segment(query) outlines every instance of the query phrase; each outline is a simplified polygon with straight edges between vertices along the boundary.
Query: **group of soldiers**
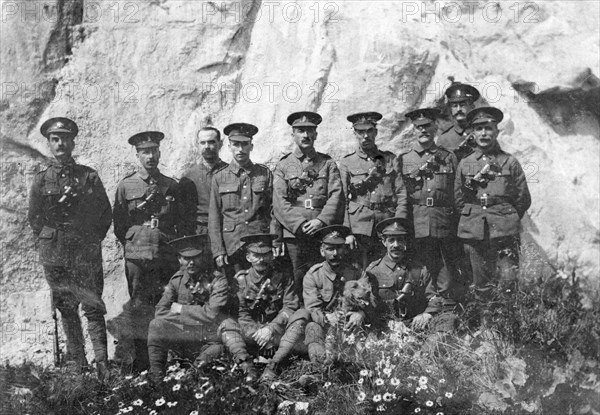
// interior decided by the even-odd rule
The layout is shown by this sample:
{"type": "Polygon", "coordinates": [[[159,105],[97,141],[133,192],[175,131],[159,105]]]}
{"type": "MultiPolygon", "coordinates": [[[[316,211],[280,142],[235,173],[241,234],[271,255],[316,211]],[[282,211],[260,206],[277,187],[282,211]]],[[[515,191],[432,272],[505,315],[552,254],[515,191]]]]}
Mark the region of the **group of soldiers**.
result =
{"type": "Polygon", "coordinates": [[[439,109],[423,108],[407,113],[417,136],[409,151],[398,154],[378,149],[376,140],[381,113],[363,112],[346,117],[352,125],[357,149],[336,162],[328,155],[315,150],[321,116],[313,112],[296,112],[287,117],[295,149],[281,158],[273,170],[250,160],[257,126],[238,122],[223,128],[233,160],[228,164],[218,157],[223,143],[219,129],[209,126],[200,129],[196,138],[202,157],[177,181],[159,171],[161,132],[149,131],[133,135],[128,142],[135,147],[140,168],[119,181],[112,208],[97,172],[72,160],[78,127],[70,118],[50,118],[40,127],[56,160],[36,175],[30,192],[29,221],[38,241],[40,257],[52,293],[53,305],[60,311],[67,343],[67,358],[80,367],[87,366],[78,308],[81,303],[94,349],[97,374],[106,379],[108,369],[101,243],[113,222],[115,235],[123,246],[129,295],[127,330],[135,347],[134,371],[149,369],[154,379],[162,379],[169,350],[195,355],[199,367],[228,349],[250,380],[257,378],[252,359],[258,353],[271,358],[261,378],[275,378],[277,367],[293,350],[304,350],[315,363],[326,360],[325,336],[329,327],[341,323],[346,330],[358,329],[368,323],[374,328],[385,318],[405,318],[418,330],[453,331],[461,302],[470,285],[483,311],[494,287],[501,281],[516,282],[519,259],[519,221],[532,203],[523,170],[516,158],[500,149],[497,139],[503,114],[497,107],[474,107],[480,93],[468,84],[454,83],[445,93],[454,124],[438,136],[439,109]],[[377,301],[341,314],[336,311],[347,281],[368,282],[377,301]]]}

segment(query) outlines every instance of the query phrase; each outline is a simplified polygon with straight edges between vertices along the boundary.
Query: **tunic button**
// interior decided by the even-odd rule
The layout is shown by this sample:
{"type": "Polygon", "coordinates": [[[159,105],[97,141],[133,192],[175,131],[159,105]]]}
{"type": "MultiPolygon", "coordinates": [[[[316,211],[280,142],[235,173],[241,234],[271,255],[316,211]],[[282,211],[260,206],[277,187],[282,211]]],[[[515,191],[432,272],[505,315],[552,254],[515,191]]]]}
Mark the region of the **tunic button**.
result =
{"type": "Polygon", "coordinates": [[[427,189],[428,192],[431,192],[431,189],[427,189]]]}
{"type": "Polygon", "coordinates": [[[245,224],[248,224],[250,222],[246,221],[245,220],[245,224]]]}
{"type": "Polygon", "coordinates": [[[247,199],[247,197],[243,197],[243,199],[247,199]]]}
{"type": "Polygon", "coordinates": [[[62,176],[60,177],[63,177],[64,179],[65,175],[64,173],[60,175],[62,176]]]}
{"type": "Polygon", "coordinates": [[[245,209],[246,214],[248,211],[248,209],[245,209]]]}
{"type": "Polygon", "coordinates": [[[248,186],[244,185],[243,188],[246,188],[248,186]]]}

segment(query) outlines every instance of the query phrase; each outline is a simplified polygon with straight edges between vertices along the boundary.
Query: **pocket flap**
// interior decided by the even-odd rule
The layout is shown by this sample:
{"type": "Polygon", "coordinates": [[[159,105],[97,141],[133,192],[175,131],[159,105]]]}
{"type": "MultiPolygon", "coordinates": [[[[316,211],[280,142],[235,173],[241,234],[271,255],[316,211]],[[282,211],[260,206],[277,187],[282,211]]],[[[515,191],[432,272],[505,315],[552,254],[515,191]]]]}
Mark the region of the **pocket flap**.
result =
{"type": "Polygon", "coordinates": [[[509,206],[504,206],[499,210],[501,215],[502,214],[505,215],[512,214],[516,213],[516,209],[511,205],[507,205],[509,206]]]}
{"type": "Polygon", "coordinates": [[[472,208],[470,207],[472,206],[466,206],[462,208],[461,215],[465,216],[469,216],[472,208]]]}
{"type": "Polygon", "coordinates": [[[56,231],[55,230],[55,229],[45,226],[44,226],[38,236],[41,239],[53,239],[56,231]]]}
{"type": "Polygon", "coordinates": [[[43,194],[48,195],[58,195],[62,192],[60,192],[60,188],[58,186],[50,185],[46,184],[43,189],[43,194]]]}
{"type": "Polygon", "coordinates": [[[142,199],[144,198],[146,193],[145,189],[136,186],[127,190],[125,197],[127,201],[135,200],[138,199],[142,199]]]}
{"type": "Polygon", "coordinates": [[[223,232],[231,232],[235,229],[236,225],[234,222],[224,222],[223,225],[223,232]]]}
{"type": "Polygon", "coordinates": [[[224,184],[220,185],[218,190],[220,194],[232,193],[237,192],[239,188],[239,184],[237,183],[234,183],[230,184],[224,184]]]}
{"type": "Polygon", "coordinates": [[[253,192],[264,192],[266,189],[267,185],[265,180],[259,180],[261,181],[257,181],[252,184],[252,188],[253,192]]]}
{"type": "Polygon", "coordinates": [[[127,231],[125,237],[125,239],[129,240],[133,240],[134,236],[135,236],[136,232],[139,228],[139,226],[131,226],[127,231]]]}

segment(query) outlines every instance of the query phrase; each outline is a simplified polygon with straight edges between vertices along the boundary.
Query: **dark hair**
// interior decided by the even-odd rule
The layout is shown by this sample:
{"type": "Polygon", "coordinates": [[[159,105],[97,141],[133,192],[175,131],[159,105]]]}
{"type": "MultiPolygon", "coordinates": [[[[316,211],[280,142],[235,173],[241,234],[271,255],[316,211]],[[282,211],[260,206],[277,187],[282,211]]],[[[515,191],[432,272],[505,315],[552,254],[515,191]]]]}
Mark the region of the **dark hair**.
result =
{"type": "Polygon", "coordinates": [[[215,132],[217,136],[217,140],[221,141],[221,135],[220,131],[216,128],[211,126],[205,126],[198,131],[198,133],[202,131],[211,131],[215,132]]]}

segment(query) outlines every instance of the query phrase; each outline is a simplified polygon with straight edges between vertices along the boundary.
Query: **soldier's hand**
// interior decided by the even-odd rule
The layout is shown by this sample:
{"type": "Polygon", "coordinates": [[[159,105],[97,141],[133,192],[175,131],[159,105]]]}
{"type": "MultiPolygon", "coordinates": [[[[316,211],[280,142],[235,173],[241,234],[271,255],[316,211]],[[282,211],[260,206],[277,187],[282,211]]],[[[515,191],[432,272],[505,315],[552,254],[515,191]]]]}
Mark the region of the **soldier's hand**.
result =
{"type": "Polygon", "coordinates": [[[352,330],[353,329],[358,328],[362,325],[364,320],[364,316],[362,313],[358,312],[352,312],[354,313],[350,313],[348,320],[345,326],[345,328],[352,330]]]}
{"type": "Polygon", "coordinates": [[[273,334],[271,330],[268,326],[266,326],[256,331],[252,336],[260,348],[263,348],[271,339],[273,334]]]}
{"type": "Polygon", "coordinates": [[[175,302],[171,305],[170,311],[175,314],[181,314],[182,310],[182,304],[175,302]]]}
{"type": "Polygon", "coordinates": [[[302,231],[309,236],[312,235],[325,225],[324,224],[324,223],[318,219],[313,219],[311,220],[306,222],[302,227],[302,231]]]}
{"type": "Polygon", "coordinates": [[[345,238],[345,244],[348,245],[351,250],[355,249],[358,247],[358,243],[356,238],[354,235],[350,235],[345,238]]]}
{"type": "Polygon", "coordinates": [[[223,268],[228,262],[227,255],[219,255],[216,259],[215,261],[218,268],[223,268]]]}
{"type": "Polygon", "coordinates": [[[424,330],[433,316],[429,313],[421,313],[414,318],[412,322],[411,327],[416,330],[424,330]]]}

